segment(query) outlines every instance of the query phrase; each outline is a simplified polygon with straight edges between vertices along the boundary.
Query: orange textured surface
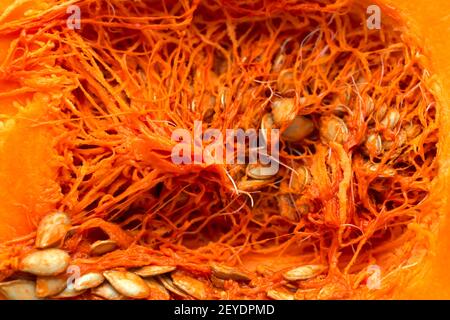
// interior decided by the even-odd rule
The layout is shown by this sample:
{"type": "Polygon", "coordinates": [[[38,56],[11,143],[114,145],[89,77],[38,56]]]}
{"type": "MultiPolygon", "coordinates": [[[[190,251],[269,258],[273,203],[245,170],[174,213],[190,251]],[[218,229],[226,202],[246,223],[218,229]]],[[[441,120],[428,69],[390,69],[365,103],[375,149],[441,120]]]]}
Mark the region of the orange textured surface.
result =
{"type": "MultiPolygon", "coordinates": [[[[51,178],[56,174],[48,161],[49,155],[52,151],[48,143],[48,132],[30,126],[30,121],[18,121],[11,130],[0,136],[0,242],[8,239],[26,234],[34,229],[34,223],[39,217],[53,208],[58,196],[57,189],[51,178]]],[[[429,0],[384,0],[383,2],[400,9],[412,30],[422,41],[432,61],[431,71],[436,75],[441,86],[441,128],[450,128],[450,118],[448,111],[450,96],[450,2],[446,0],[434,0],[431,5],[429,0]]],[[[450,299],[450,274],[447,267],[450,262],[450,223],[443,209],[443,217],[434,254],[424,276],[416,284],[413,288],[398,294],[397,298],[440,299],[450,299]]],[[[450,137],[443,134],[440,141],[441,165],[440,182],[437,188],[440,200],[444,201],[443,208],[450,208],[448,200],[450,193],[450,137]]],[[[12,99],[0,99],[0,113],[12,114],[16,112],[12,99]]],[[[5,57],[12,38],[0,39],[0,67],[5,57]]],[[[40,1],[30,1],[7,19],[20,15],[40,1]]],[[[20,115],[32,118],[35,112],[40,112],[39,101],[34,101],[35,107],[20,115]]],[[[14,87],[13,83],[0,83],[0,92],[14,87]]],[[[13,0],[0,0],[0,12],[9,4],[13,0]]]]}

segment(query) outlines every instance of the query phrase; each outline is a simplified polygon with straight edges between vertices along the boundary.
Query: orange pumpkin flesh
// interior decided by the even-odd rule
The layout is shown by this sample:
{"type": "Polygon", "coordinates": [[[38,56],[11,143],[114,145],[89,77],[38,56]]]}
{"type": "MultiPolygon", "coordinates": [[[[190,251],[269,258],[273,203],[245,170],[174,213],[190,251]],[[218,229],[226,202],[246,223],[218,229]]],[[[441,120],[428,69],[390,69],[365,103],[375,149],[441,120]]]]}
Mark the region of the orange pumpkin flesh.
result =
{"type": "Polygon", "coordinates": [[[436,76],[440,86],[438,93],[441,109],[439,120],[441,131],[439,146],[440,170],[432,196],[441,206],[440,212],[441,218],[440,227],[437,233],[435,249],[427,265],[423,266],[423,275],[415,279],[415,285],[402,292],[398,293],[397,298],[412,299],[450,299],[450,275],[447,268],[450,263],[450,222],[448,218],[449,199],[450,167],[450,136],[444,133],[450,128],[450,118],[447,111],[450,106],[450,21],[449,17],[450,9],[450,3],[445,0],[435,0],[431,6],[429,1],[419,0],[388,0],[384,2],[397,8],[401,14],[406,20],[410,29],[423,44],[431,60],[431,71],[436,76]]]}
{"type": "MultiPolygon", "coordinates": [[[[30,120],[19,120],[13,130],[0,137],[0,242],[23,236],[35,230],[37,221],[48,212],[53,210],[60,196],[54,181],[56,170],[49,161],[52,150],[48,144],[49,132],[44,129],[30,126],[30,120]],[[34,212],[34,216],[29,216],[28,212],[34,212]]],[[[448,186],[450,179],[450,155],[450,137],[444,133],[450,130],[450,117],[441,111],[439,115],[440,127],[444,134],[440,136],[439,148],[440,170],[431,196],[440,204],[442,217],[433,255],[423,264],[421,276],[416,277],[411,287],[395,293],[394,298],[417,299],[450,298],[450,275],[447,270],[450,259],[450,223],[446,216],[446,209],[450,206],[448,186]]],[[[445,19],[445,12],[450,13],[450,3],[446,0],[435,0],[431,6],[426,0],[386,0],[382,2],[396,7],[409,24],[412,32],[422,41],[432,61],[430,69],[436,76],[440,87],[437,93],[442,110],[447,109],[450,99],[450,43],[450,19],[445,19]]],[[[20,118],[34,119],[40,111],[39,104],[46,103],[36,98],[29,103],[32,107],[21,113],[15,107],[13,98],[0,98],[0,113],[15,114],[20,118]]],[[[6,49],[13,39],[0,39],[0,65],[5,56],[6,49]]],[[[0,83],[1,91],[14,88],[14,83],[0,83]]],[[[19,16],[31,6],[31,2],[13,14],[19,16]]],[[[11,0],[0,0],[0,12],[11,0]]],[[[15,98],[22,102],[31,97],[23,95],[15,98]]]]}

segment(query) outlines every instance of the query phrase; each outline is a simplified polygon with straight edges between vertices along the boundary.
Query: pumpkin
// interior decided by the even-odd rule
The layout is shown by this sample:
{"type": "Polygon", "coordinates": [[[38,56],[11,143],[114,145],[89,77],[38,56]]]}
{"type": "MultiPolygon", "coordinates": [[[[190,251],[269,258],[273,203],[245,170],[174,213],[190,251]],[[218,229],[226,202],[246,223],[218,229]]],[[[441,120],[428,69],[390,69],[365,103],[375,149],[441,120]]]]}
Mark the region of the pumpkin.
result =
{"type": "MultiPolygon", "coordinates": [[[[15,120],[1,124],[9,129],[0,131],[0,242],[28,238],[35,231],[39,221],[53,211],[61,199],[59,185],[56,181],[58,167],[55,160],[57,153],[48,143],[53,134],[43,126],[34,126],[32,119],[40,118],[47,102],[45,95],[34,95],[20,90],[19,82],[0,80],[0,92],[13,92],[14,94],[0,95],[0,115],[16,115],[15,120]],[[27,105],[27,108],[18,108],[17,103],[27,105]]],[[[383,14],[402,18],[407,24],[409,31],[425,50],[430,59],[429,69],[433,75],[436,85],[432,88],[438,100],[438,119],[440,131],[438,149],[439,172],[433,183],[428,202],[437,205],[429,210],[437,210],[440,216],[438,225],[428,235],[433,245],[429,248],[425,260],[420,261],[413,278],[408,287],[385,292],[383,298],[404,298],[409,299],[450,298],[450,276],[447,271],[447,265],[450,261],[450,223],[447,218],[447,209],[450,205],[447,183],[450,178],[450,164],[447,160],[450,156],[450,137],[444,133],[450,129],[450,119],[445,112],[450,96],[450,39],[447,34],[450,30],[450,23],[443,12],[450,12],[450,3],[446,0],[435,0],[432,7],[424,0],[377,0],[384,9],[383,14]]],[[[142,289],[142,297],[149,296],[145,284],[139,287],[140,281],[135,274],[158,274],[158,270],[149,268],[131,273],[120,271],[108,271],[105,275],[110,283],[120,292],[122,279],[133,279],[138,289],[142,289]]],[[[30,10],[43,10],[47,5],[38,1],[26,1],[2,21],[1,14],[14,0],[0,0],[0,23],[22,17],[30,10]]],[[[182,297],[186,294],[201,299],[206,298],[202,290],[203,282],[196,282],[181,272],[173,278],[183,290],[175,294],[182,297]],[[194,288],[182,286],[189,280],[194,288]]],[[[228,269],[223,266],[212,266],[213,273],[234,280],[248,281],[248,275],[244,272],[228,269]]],[[[7,59],[10,46],[19,34],[0,37],[0,72],[3,62],[7,59]]],[[[308,266],[308,268],[291,270],[291,274],[284,274],[287,278],[293,274],[296,280],[305,273],[323,272],[320,266],[308,266]]],[[[119,235],[115,245],[125,245],[130,242],[126,235],[119,235]]],[[[96,249],[108,247],[109,243],[99,242],[96,249]]],[[[221,286],[223,280],[218,277],[210,280],[221,286]]],[[[103,231],[112,230],[116,227],[105,224],[103,231]]],[[[59,294],[70,298],[70,292],[63,292],[59,294]]],[[[272,293],[268,297],[278,297],[281,293],[272,293]]],[[[91,278],[98,280],[101,275],[95,274],[91,278]]],[[[99,296],[106,295],[107,288],[99,296]]],[[[138,295],[130,298],[142,298],[138,295]]]]}

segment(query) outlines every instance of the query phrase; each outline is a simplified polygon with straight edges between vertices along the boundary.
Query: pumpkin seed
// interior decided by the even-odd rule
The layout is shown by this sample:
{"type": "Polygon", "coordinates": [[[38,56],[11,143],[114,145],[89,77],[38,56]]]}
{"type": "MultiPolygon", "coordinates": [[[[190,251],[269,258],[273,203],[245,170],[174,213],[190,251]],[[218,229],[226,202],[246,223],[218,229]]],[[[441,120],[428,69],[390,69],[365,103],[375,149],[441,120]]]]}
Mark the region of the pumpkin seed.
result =
{"type": "Polygon", "coordinates": [[[104,283],[97,287],[93,289],[92,289],[91,293],[95,295],[107,300],[120,300],[124,298],[121,294],[116,291],[108,282],[104,282],[104,283]]]}
{"type": "Polygon", "coordinates": [[[283,131],[281,136],[284,140],[293,142],[302,140],[311,134],[315,129],[313,121],[306,117],[302,116],[296,116],[290,125],[283,131]]]}
{"type": "Polygon", "coordinates": [[[167,273],[174,271],[177,268],[173,266],[159,266],[154,265],[150,266],[145,266],[136,270],[132,271],[136,274],[142,277],[151,277],[167,273]]]}
{"type": "Polygon", "coordinates": [[[392,177],[396,175],[396,170],[385,165],[386,166],[381,166],[380,164],[368,163],[367,166],[369,171],[373,173],[377,173],[378,177],[382,177],[385,178],[392,177]]]}
{"type": "Polygon", "coordinates": [[[421,128],[417,125],[411,124],[406,125],[404,129],[408,140],[409,138],[410,140],[416,138],[421,132],[421,128]]]}
{"type": "Polygon", "coordinates": [[[311,181],[311,175],[308,169],[304,166],[299,166],[291,175],[290,188],[293,192],[297,193],[301,193],[309,182],[311,181]]]}
{"type": "Polygon", "coordinates": [[[217,277],[213,274],[210,277],[211,282],[216,288],[223,289],[225,286],[225,280],[217,277]]]}
{"type": "Polygon", "coordinates": [[[75,281],[73,285],[75,290],[79,291],[94,288],[100,285],[104,282],[104,277],[101,273],[95,272],[91,272],[83,275],[77,279],[75,281]]]}
{"type": "Polygon", "coordinates": [[[20,263],[19,267],[21,271],[27,272],[35,275],[42,276],[50,276],[57,275],[65,271],[69,265],[70,257],[68,253],[62,250],[58,249],[43,249],[45,250],[36,251],[29,254],[24,257],[20,263]]]}
{"type": "Polygon", "coordinates": [[[380,135],[376,134],[370,134],[367,138],[365,145],[369,154],[369,155],[376,156],[380,154],[383,150],[383,144],[380,135]]]}
{"type": "Polygon", "coordinates": [[[174,284],[171,278],[167,277],[169,276],[161,275],[163,276],[158,276],[158,278],[161,282],[164,287],[169,291],[175,294],[180,297],[184,298],[188,298],[189,297],[185,292],[181,290],[176,286],[174,284]]]}
{"type": "Polygon", "coordinates": [[[348,139],[349,133],[348,129],[345,123],[342,119],[335,116],[326,116],[321,118],[320,134],[322,139],[325,143],[334,142],[342,144],[348,139]]]}
{"type": "Polygon", "coordinates": [[[368,115],[372,114],[373,110],[375,109],[375,105],[374,101],[372,97],[368,96],[366,99],[365,110],[366,115],[368,115]]]}
{"type": "Polygon", "coordinates": [[[150,297],[151,300],[170,300],[170,294],[164,286],[158,281],[152,278],[146,278],[144,280],[150,289],[151,292],[150,297]]]}
{"type": "Polygon", "coordinates": [[[298,267],[288,271],[283,274],[283,276],[286,280],[290,281],[305,280],[312,278],[322,273],[322,272],[326,270],[326,266],[320,265],[303,265],[305,266],[298,267]]]}
{"type": "Polygon", "coordinates": [[[400,119],[400,113],[396,110],[389,110],[384,118],[381,123],[383,127],[387,128],[392,129],[397,125],[400,119]]]}
{"type": "Polygon", "coordinates": [[[45,216],[41,221],[38,227],[37,232],[35,244],[37,248],[44,249],[52,246],[63,240],[67,232],[71,226],[71,222],[69,217],[66,213],[60,212],[56,212],[56,213],[45,216]]]}
{"type": "Polygon", "coordinates": [[[275,289],[272,289],[267,292],[267,296],[272,299],[277,300],[294,300],[294,294],[286,289],[284,288],[279,288],[275,289]]]}
{"type": "Polygon", "coordinates": [[[36,281],[36,296],[40,298],[43,298],[56,295],[60,293],[65,289],[67,284],[67,280],[63,277],[54,277],[48,276],[50,277],[38,277],[36,281]]]}
{"type": "Polygon", "coordinates": [[[281,125],[292,122],[296,116],[295,103],[294,98],[283,98],[275,100],[272,104],[272,112],[274,123],[281,126],[281,125]]]}
{"type": "Polygon", "coordinates": [[[264,166],[257,164],[249,164],[246,169],[246,174],[250,177],[257,180],[263,180],[272,178],[277,172],[270,166],[264,166]]]}
{"type": "Polygon", "coordinates": [[[383,120],[386,115],[388,108],[386,104],[383,104],[376,112],[375,116],[376,120],[381,121],[383,120]]]}
{"type": "Polygon", "coordinates": [[[172,280],[174,285],[196,299],[203,300],[207,299],[208,295],[208,289],[205,283],[179,272],[172,273],[172,280]]]}
{"type": "Polygon", "coordinates": [[[282,70],[279,75],[279,76],[277,80],[278,91],[282,93],[287,93],[290,91],[296,90],[295,89],[294,75],[292,71],[288,70],[282,70]]]}
{"type": "Polygon", "coordinates": [[[34,281],[26,280],[14,280],[11,281],[0,283],[0,292],[6,299],[11,300],[37,300],[40,298],[36,296],[36,285],[34,281]]]}
{"type": "Polygon", "coordinates": [[[211,265],[211,268],[214,276],[218,278],[227,280],[244,281],[250,281],[251,279],[247,274],[235,268],[228,266],[216,264],[215,263],[211,265]]]}
{"type": "Polygon", "coordinates": [[[90,254],[94,256],[99,256],[115,250],[117,249],[117,244],[115,241],[111,240],[101,240],[94,242],[91,246],[90,250],[90,254]]]}
{"type": "Polygon", "coordinates": [[[53,296],[52,298],[59,299],[63,299],[74,298],[79,296],[83,294],[87,290],[82,290],[80,291],[75,289],[74,286],[70,285],[71,286],[67,286],[63,291],[58,294],[53,296]]]}
{"type": "Polygon", "coordinates": [[[150,290],[144,280],[137,275],[133,273],[124,271],[116,271],[112,270],[110,271],[105,271],[103,274],[104,276],[114,288],[121,294],[127,297],[136,299],[140,299],[147,298],[150,294],[150,290]]]}

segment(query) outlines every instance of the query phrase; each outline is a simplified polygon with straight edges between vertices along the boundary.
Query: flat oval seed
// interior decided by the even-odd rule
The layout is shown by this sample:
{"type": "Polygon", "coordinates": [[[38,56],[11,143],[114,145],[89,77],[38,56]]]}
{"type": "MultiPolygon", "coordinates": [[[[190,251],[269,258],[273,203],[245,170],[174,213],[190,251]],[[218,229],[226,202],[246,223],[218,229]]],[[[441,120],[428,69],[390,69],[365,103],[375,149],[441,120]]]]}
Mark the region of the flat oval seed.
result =
{"type": "Polygon", "coordinates": [[[47,248],[56,244],[62,240],[71,226],[71,222],[69,217],[66,213],[60,212],[55,213],[51,214],[44,217],[39,224],[37,231],[36,240],[35,244],[37,248],[41,248],[42,249],[47,248]]]}
{"type": "Polygon", "coordinates": [[[95,295],[107,300],[120,300],[124,298],[121,294],[116,291],[109,283],[105,282],[103,284],[93,289],[92,290],[91,292],[95,295]]]}
{"type": "Polygon", "coordinates": [[[275,124],[280,125],[284,123],[293,121],[296,115],[295,112],[295,106],[294,99],[290,98],[284,98],[276,100],[272,104],[272,113],[275,124]]]}
{"type": "Polygon", "coordinates": [[[365,145],[370,156],[371,155],[376,156],[380,154],[383,150],[383,144],[380,135],[376,134],[370,134],[367,139],[365,145]]]}
{"type": "Polygon", "coordinates": [[[400,113],[396,110],[389,110],[382,122],[381,124],[385,127],[391,129],[393,129],[398,123],[400,119],[400,113]]]}
{"type": "Polygon", "coordinates": [[[312,278],[320,274],[327,269],[326,268],[326,267],[322,265],[306,265],[291,270],[284,273],[283,276],[286,280],[290,281],[305,280],[312,278]]]}
{"type": "Polygon", "coordinates": [[[6,299],[11,300],[37,300],[40,298],[36,296],[36,285],[34,281],[24,280],[14,280],[12,281],[0,283],[0,292],[6,299]]]}
{"type": "Polygon", "coordinates": [[[296,170],[295,172],[292,172],[290,184],[290,188],[295,192],[299,193],[303,191],[305,187],[311,180],[311,175],[309,171],[306,167],[302,166],[299,166],[296,170]]]}
{"type": "Polygon", "coordinates": [[[251,279],[247,274],[235,268],[223,265],[216,264],[212,264],[211,266],[211,270],[212,270],[214,276],[218,278],[227,280],[244,281],[250,281],[251,279]]]}
{"type": "Polygon", "coordinates": [[[293,142],[302,140],[311,134],[314,130],[314,125],[313,121],[303,116],[296,116],[291,124],[283,131],[282,136],[284,140],[293,142]]]}
{"type": "Polygon", "coordinates": [[[205,300],[208,296],[208,292],[206,284],[200,281],[189,276],[185,275],[181,273],[173,273],[172,276],[173,284],[188,294],[197,299],[201,300],[205,300]]]}
{"type": "Polygon", "coordinates": [[[152,278],[146,278],[148,279],[144,279],[146,283],[150,289],[151,293],[149,298],[152,300],[169,300],[170,298],[170,294],[164,286],[156,280],[152,278]]]}
{"type": "Polygon", "coordinates": [[[35,275],[42,276],[50,276],[57,275],[65,271],[68,266],[70,261],[70,257],[68,253],[62,250],[58,249],[44,249],[46,250],[36,251],[31,253],[24,257],[20,263],[19,268],[21,271],[30,273],[35,275]]]}
{"type": "Polygon", "coordinates": [[[67,280],[65,278],[61,277],[38,277],[36,281],[36,294],[38,297],[43,298],[55,295],[60,293],[65,289],[67,284],[67,280]]]}
{"type": "Polygon", "coordinates": [[[323,117],[321,121],[320,134],[322,138],[325,142],[336,142],[341,144],[345,142],[348,138],[349,132],[347,127],[345,123],[342,119],[335,116],[327,116],[323,117]]]}
{"type": "Polygon", "coordinates": [[[123,295],[130,298],[139,299],[147,298],[150,294],[150,290],[144,280],[134,273],[121,271],[105,271],[103,274],[105,277],[116,290],[123,295]]]}
{"type": "Polygon", "coordinates": [[[133,272],[138,275],[142,277],[151,277],[167,273],[174,271],[177,267],[169,266],[158,266],[155,265],[151,266],[145,266],[134,271],[133,272]]]}
{"type": "Polygon", "coordinates": [[[158,278],[161,282],[164,287],[169,291],[175,294],[180,297],[184,298],[188,298],[189,297],[185,292],[181,290],[176,286],[174,284],[172,280],[168,276],[162,275],[163,276],[158,276],[158,278]]]}
{"type": "Polygon", "coordinates": [[[56,295],[51,298],[61,299],[65,299],[72,298],[82,295],[86,290],[80,290],[82,291],[77,290],[72,286],[67,286],[63,291],[56,295]]]}
{"type": "Polygon", "coordinates": [[[117,246],[116,242],[112,240],[101,240],[94,242],[91,246],[90,250],[90,254],[96,256],[102,255],[115,250],[117,246]]]}
{"type": "Polygon", "coordinates": [[[290,292],[286,289],[272,289],[267,292],[267,296],[272,299],[277,300],[294,300],[294,294],[290,292]]]}
{"type": "Polygon", "coordinates": [[[101,273],[94,272],[90,272],[81,276],[81,277],[75,280],[74,285],[74,289],[79,291],[94,288],[100,285],[104,282],[105,278],[104,277],[101,273]]]}
{"type": "Polygon", "coordinates": [[[272,167],[268,166],[267,167],[260,165],[253,165],[251,164],[247,166],[246,171],[247,175],[252,178],[258,180],[270,179],[271,178],[278,173],[272,167]]]}
{"type": "Polygon", "coordinates": [[[225,288],[225,280],[217,277],[213,274],[210,277],[211,282],[216,288],[223,289],[225,288]]]}

